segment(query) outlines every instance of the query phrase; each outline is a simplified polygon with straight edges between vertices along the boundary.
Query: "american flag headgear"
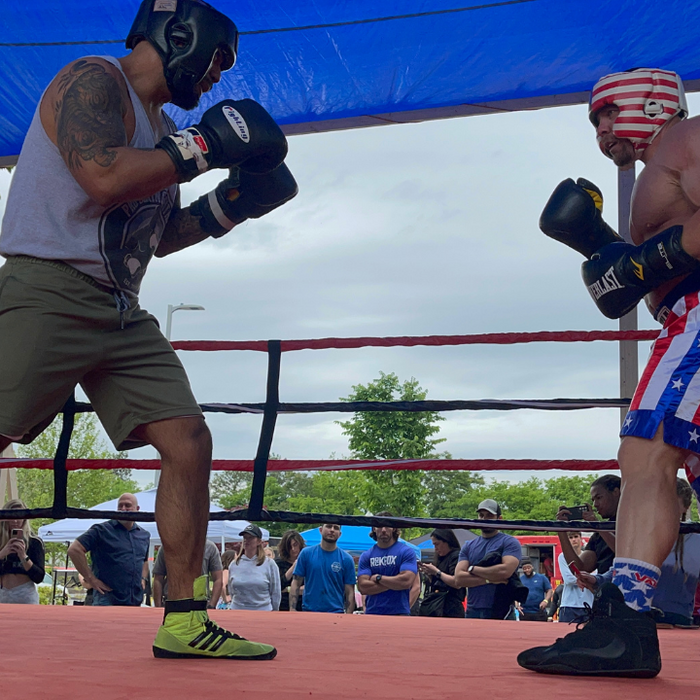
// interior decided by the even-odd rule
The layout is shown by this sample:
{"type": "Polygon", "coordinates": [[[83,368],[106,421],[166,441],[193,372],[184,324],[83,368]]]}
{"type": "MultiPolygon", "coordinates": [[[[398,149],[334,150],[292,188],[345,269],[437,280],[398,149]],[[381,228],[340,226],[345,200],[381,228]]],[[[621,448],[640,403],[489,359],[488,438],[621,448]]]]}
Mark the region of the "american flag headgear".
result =
{"type": "Polygon", "coordinates": [[[644,151],[667,122],[675,116],[685,117],[689,114],[683,84],[679,75],[674,72],[657,69],[641,68],[630,71],[610,74],[600,79],[593,88],[589,106],[589,119],[597,127],[597,112],[606,105],[615,105],[620,111],[613,125],[613,132],[616,137],[629,140],[633,143],[637,159],[641,158],[644,151]]]}

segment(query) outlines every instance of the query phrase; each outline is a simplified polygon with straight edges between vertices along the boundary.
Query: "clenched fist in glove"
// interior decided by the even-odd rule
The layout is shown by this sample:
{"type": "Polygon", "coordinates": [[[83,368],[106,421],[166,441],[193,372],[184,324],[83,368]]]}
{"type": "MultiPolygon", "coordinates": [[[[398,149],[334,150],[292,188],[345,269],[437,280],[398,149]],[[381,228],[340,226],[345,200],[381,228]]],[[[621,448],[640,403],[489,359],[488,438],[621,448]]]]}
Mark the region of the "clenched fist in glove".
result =
{"type": "Polygon", "coordinates": [[[272,211],[296,196],[298,189],[297,184],[287,165],[283,163],[268,173],[252,173],[238,167],[231,170],[228,178],[223,181],[212,191],[201,197],[189,207],[192,215],[199,217],[202,229],[216,239],[224,235],[236,225],[250,218],[259,218],[272,211]]]}
{"type": "Polygon", "coordinates": [[[229,168],[240,165],[250,172],[269,172],[281,164],[286,156],[288,148],[286,139],[279,126],[261,105],[250,99],[238,100],[224,100],[207,110],[199,123],[164,137],[155,147],[166,151],[176,166],[180,182],[186,182],[211,168],[229,168]]]}
{"type": "Polygon", "coordinates": [[[558,185],[546,205],[541,215],[539,223],[540,228],[547,236],[561,242],[590,259],[592,255],[606,244],[623,240],[602,218],[603,198],[598,186],[580,177],[575,183],[572,179],[565,180],[558,185]]]}

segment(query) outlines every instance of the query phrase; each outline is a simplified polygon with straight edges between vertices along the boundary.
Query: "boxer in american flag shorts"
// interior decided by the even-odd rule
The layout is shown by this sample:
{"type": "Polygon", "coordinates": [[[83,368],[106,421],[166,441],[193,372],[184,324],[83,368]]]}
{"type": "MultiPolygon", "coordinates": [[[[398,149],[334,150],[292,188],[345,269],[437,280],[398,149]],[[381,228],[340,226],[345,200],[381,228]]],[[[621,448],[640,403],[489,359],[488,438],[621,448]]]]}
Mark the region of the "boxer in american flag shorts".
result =
{"type": "Polygon", "coordinates": [[[592,89],[588,116],[594,125],[600,150],[620,168],[633,167],[637,159],[645,164],[633,191],[630,224],[631,243],[623,240],[602,218],[603,199],[600,190],[588,180],[565,180],[555,189],[541,216],[540,227],[546,235],[573,248],[586,258],[581,268],[583,280],[596,306],[607,318],[621,318],[644,298],[654,318],[663,325],[621,430],[622,440],[618,456],[622,479],[622,493],[618,509],[612,583],[606,583],[597,591],[590,622],[549,646],[529,649],[519,654],[518,663],[529,670],[554,674],[654,677],[662,670],[656,627],[650,611],[662,564],[678,537],[677,471],[686,464],[692,475],[700,472],[700,381],[700,119],[686,119],[688,112],[681,77],[668,70],[641,68],[602,77],[592,89]]]}
{"type": "Polygon", "coordinates": [[[676,302],[652,348],[648,362],[640,380],[621,430],[621,436],[635,436],[652,440],[662,424],[664,442],[685,450],[700,452],[700,296],[697,292],[682,297],[676,302]]]}

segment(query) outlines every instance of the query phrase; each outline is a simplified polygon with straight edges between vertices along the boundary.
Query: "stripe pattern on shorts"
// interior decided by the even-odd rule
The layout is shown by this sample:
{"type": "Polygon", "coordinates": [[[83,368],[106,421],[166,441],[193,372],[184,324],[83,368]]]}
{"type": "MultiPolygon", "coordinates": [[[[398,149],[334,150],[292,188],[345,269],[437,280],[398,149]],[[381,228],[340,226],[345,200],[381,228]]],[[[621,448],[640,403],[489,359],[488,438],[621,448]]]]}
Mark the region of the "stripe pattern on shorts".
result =
{"type": "Polygon", "coordinates": [[[662,422],[664,442],[685,449],[700,453],[700,293],[694,292],[683,297],[676,302],[659,336],[653,345],[649,360],[640,380],[620,433],[621,436],[635,436],[649,439],[653,438],[662,422]]]}

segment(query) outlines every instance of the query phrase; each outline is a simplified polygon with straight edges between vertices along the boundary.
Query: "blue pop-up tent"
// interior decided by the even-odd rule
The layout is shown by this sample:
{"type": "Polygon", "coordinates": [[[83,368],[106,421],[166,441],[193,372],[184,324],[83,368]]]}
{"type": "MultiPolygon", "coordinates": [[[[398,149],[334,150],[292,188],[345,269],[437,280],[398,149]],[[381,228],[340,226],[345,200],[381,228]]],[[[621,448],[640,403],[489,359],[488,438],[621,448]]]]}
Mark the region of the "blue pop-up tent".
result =
{"type": "MultiPolygon", "coordinates": [[[[338,541],[338,547],[351,553],[360,553],[366,551],[377,543],[370,536],[371,529],[367,527],[351,526],[342,526],[341,532],[341,536],[338,541]]],[[[307,545],[315,545],[320,543],[321,537],[319,528],[314,528],[300,533],[307,545]]],[[[418,547],[410,543],[400,540],[415,550],[417,557],[420,558],[420,551],[418,547]]]]}
{"type": "MultiPolygon", "coordinates": [[[[672,0],[662,3],[643,0],[508,0],[467,3],[462,0],[336,0],[319,3],[314,0],[234,0],[211,0],[215,6],[235,20],[241,32],[239,62],[191,115],[171,110],[179,123],[195,121],[202,110],[224,97],[252,97],[264,105],[289,134],[302,133],[535,108],[584,102],[595,79],[606,73],[643,65],[679,71],[690,91],[700,88],[700,42],[696,39],[700,18],[700,3],[672,0]]],[[[123,55],[125,38],[139,4],[138,0],[62,0],[35,0],[23,4],[0,0],[0,166],[15,161],[41,92],[63,65],[83,55],[123,55]]]]}

